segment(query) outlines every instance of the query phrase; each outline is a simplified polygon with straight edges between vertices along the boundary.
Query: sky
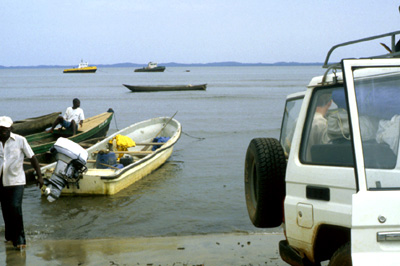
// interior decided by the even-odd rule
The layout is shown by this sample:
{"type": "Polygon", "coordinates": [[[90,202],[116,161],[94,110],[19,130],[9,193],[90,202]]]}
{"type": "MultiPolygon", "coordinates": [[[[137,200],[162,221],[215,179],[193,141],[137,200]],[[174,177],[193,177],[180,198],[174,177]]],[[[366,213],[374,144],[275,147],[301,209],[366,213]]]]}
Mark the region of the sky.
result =
{"type": "MultiPolygon", "coordinates": [[[[323,62],[329,49],[336,44],[393,31],[400,30],[399,1],[387,0],[203,0],[68,0],[64,1],[48,0],[2,0],[0,11],[0,66],[76,65],[82,60],[89,62],[89,65],[98,64],[134,63],[147,64],[147,62],[206,63],[232,61],[248,63],[303,62],[323,62]]],[[[367,47],[352,48],[345,52],[341,50],[338,56],[351,57],[356,52],[363,51],[367,56],[371,53],[386,53],[376,40],[367,47]]],[[[390,39],[383,39],[386,44],[390,44],[390,39]]]]}

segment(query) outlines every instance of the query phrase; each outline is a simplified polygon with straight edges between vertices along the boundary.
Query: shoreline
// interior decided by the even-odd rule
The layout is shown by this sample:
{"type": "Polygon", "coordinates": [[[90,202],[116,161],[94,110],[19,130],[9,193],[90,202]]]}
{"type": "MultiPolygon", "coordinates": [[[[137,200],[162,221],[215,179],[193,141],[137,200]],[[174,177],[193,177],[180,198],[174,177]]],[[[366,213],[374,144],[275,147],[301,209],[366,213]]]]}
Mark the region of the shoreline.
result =
{"type": "Polygon", "coordinates": [[[219,266],[228,265],[274,265],[281,266],[288,265],[279,257],[278,244],[284,237],[282,233],[261,233],[251,234],[234,233],[230,234],[220,234],[164,237],[120,238],[73,240],[28,240],[26,251],[17,251],[9,244],[1,243],[0,248],[0,256],[6,264],[0,264],[9,266],[32,265],[79,265],[83,266],[100,265],[144,265],[148,266],[185,265],[219,266]]]}

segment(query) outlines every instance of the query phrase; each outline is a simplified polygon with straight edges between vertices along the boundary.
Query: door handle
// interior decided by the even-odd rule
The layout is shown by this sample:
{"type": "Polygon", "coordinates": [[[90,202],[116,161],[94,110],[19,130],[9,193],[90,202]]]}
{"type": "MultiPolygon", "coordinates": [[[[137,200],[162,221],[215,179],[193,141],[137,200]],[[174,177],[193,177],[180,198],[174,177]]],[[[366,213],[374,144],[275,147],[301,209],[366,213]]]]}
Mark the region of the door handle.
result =
{"type": "Polygon", "coordinates": [[[377,242],[394,241],[400,241],[400,232],[378,232],[377,235],[377,242]]]}
{"type": "Polygon", "coordinates": [[[306,188],[306,197],[309,199],[321,200],[326,201],[330,201],[330,189],[326,187],[313,186],[309,185],[306,188]]]}

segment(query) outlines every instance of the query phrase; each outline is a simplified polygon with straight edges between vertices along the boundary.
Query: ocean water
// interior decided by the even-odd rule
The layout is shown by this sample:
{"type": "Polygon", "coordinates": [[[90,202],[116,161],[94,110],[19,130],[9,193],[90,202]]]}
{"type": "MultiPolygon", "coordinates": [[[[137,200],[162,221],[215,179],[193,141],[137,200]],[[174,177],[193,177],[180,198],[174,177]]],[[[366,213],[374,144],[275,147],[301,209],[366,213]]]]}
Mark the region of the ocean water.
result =
{"type": "MultiPolygon", "coordinates": [[[[56,111],[64,112],[75,97],[79,98],[86,117],[94,116],[111,108],[116,112],[110,127],[109,134],[137,122],[159,116],[171,116],[177,111],[175,118],[182,124],[183,133],[167,163],[142,180],[113,196],[62,197],[52,204],[41,196],[39,189],[34,185],[26,186],[23,205],[25,229],[28,239],[80,239],[110,237],[162,236],[242,232],[278,232],[280,228],[258,229],[253,226],[248,217],[244,195],[244,161],[247,147],[251,139],[257,137],[278,137],[286,94],[304,90],[313,76],[323,74],[323,68],[316,66],[265,67],[168,67],[164,73],[134,73],[132,68],[101,68],[94,74],[63,74],[61,69],[0,69],[0,115],[7,115],[16,120],[37,116],[56,111]],[[208,83],[207,91],[132,93],[121,84],[144,85],[203,84],[208,83]]],[[[0,239],[4,234],[4,223],[0,218],[0,239]]]]}

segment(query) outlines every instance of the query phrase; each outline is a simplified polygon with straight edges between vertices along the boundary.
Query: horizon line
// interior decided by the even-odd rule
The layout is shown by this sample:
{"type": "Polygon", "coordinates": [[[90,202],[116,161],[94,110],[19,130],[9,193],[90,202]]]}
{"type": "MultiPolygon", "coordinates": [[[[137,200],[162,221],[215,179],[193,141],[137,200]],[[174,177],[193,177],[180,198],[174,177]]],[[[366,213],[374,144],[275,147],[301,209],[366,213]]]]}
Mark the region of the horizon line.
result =
{"type": "MultiPolygon", "coordinates": [[[[285,66],[307,65],[323,65],[323,63],[317,62],[286,62],[264,63],[258,62],[260,63],[245,63],[233,61],[226,61],[222,62],[198,63],[178,63],[174,62],[164,63],[160,63],[159,65],[171,67],[188,66],[280,66],[287,65],[285,66]]],[[[24,66],[6,66],[0,65],[0,69],[21,68],[60,68],[71,67],[71,65],[46,65],[24,66]]],[[[92,66],[105,67],[140,67],[145,66],[148,64],[132,63],[124,62],[126,63],[104,64],[92,64],[92,66]]]]}

